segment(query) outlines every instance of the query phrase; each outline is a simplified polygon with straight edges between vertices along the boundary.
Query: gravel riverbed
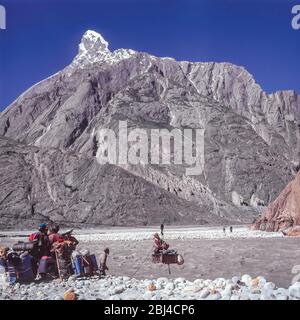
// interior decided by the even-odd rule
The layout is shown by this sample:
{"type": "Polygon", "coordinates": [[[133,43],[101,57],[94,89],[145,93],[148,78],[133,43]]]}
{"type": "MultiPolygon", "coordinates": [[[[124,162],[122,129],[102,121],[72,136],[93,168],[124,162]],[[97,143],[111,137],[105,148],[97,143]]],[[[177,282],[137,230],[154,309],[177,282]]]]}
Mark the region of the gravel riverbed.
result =
{"type": "Polygon", "coordinates": [[[71,277],[65,281],[54,280],[47,283],[32,283],[28,285],[0,286],[0,300],[63,300],[66,291],[74,292],[78,300],[300,300],[300,282],[296,282],[288,288],[279,288],[273,283],[260,276],[253,278],[247,274],[242,276],[229,279],[219,278],[212,280],[197,279],[193,281],[189,281],[183,278],[170,279],[166,278],[150,279],[138,280],[134,278],[124,277],[115,277],[111,276],[101,279],[97,276],[88,278],[78,279],[71,277]]]}
{"type": "MultiPolygon", "coordinates": [[[[299,237],[284,237],[279,233],[271,233],[249,230],[246,226],[234,227],[233,233],[224,233],[220,227],[171,227],[166,229],[165,238],[172,248],[177,248],[178,252],[183,255],[185,262],[183,266],[172,265],[170,275],[166,265],[158,264],[153,264],[151,259],[153,234],[159,228],[111,228],[95,230],[75,230],[74,234],[80,241],[78,249],[88,249],[98,257],[105,247],[111,248],[108,262],[109,270],[108,277],[103,280],[98,277],[83,279],[78,279],[71,277],[68,281],[60,282],[56,280],[49,282],[22,285],[18,284],[12,287],[3,288],[0,283],[0,300],[6,299],[19,300],[61,300],[66,290],[74,290],[79,299],[192,299],[234,300],[239,299],[300,299],[300,283],[291,284],[299,279],[298,273],[300,262],[299,237]],[[151,292],[151,287],[156,289],[151,292]]],[[[11,246],[19,240],[26,241],[26,236],[30,231],[1,232],[1,244],[11,246]]]]}

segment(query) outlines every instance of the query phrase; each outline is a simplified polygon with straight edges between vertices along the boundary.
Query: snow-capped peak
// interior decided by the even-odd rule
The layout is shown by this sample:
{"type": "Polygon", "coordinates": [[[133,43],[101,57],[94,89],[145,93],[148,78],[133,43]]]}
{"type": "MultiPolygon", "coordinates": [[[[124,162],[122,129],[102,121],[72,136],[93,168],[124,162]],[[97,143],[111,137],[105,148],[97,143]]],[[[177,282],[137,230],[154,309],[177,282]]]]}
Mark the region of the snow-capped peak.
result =
{"type": "Polygon", "coordinates": [[[111,64],[118,62],[121,60],[131,57],[135,53],[133,50],[121,49],[111,52],[108,48],[109,45],[102,35],[92,30],[87,30],[84,34],[79,45],[79,51],[77,55],[70,66],[75,67],[83,68],[88,65],[99,62],[105,62],[111,64]]]}
{"type": "Polygon", "coordinates": [[[97,54],[106,53],[110,52],[108,48],[108,42],[104,39],[102,35],[94,31],[90,30],[86,31],[82,38],[81,42],[79,45],[79,55],[89,53],[90,55],[93,54],[97,54]]]}

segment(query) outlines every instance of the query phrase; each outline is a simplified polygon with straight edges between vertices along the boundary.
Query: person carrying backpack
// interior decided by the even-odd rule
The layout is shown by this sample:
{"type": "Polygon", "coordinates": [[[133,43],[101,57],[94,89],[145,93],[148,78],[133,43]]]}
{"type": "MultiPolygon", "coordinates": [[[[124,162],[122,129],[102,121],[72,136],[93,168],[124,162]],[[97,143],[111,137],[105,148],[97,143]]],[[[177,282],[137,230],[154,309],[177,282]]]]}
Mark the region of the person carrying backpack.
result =
{"type": "Polygon", "coordinates": [[[58,233],[60,229],[59,225],[58,224],[54,224],[50,226],[48,236],[50,244],[51,247],[55,242],[58,242],[64,240],[64,236],[58,233]]]}
{"type": "Polygon", "coordinates": [[[29,241],[31,242],[35,242],[35,244],[34,248],[31,253],[33,257],[33,269],[35,274],[37,274],[39,263],[42,257],[46,256],[50,256],[50,252],[51,246],[48,235],[48,229],[46,224],[44,223],[43,223],[39,225],[38,232],[34,233],[29,236],[29,241]]]}
{"type": "Polygon", "coordinates": [[[80,243],[79,242],[73,235],[72,236],[73,230],[72,228],[71,230],[69,230],[63,234],[62,235],[64,238],[64,240],[69,242],[69,246],[71,247],[73,251],[76,250],[76,246],[80,243]]]}

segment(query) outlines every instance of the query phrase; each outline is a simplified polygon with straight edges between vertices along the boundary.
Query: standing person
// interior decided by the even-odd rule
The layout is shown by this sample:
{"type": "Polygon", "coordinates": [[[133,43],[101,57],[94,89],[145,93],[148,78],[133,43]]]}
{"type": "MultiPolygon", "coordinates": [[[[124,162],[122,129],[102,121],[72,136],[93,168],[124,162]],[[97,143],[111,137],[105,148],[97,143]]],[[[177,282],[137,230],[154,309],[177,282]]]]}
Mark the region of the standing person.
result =
{"type": "Polygon", "coordinates": [[[48,228],[46,224],[44,223],[39,225],[39,231],[37,234],[38,251],[39,257],[40,258],[44,256],[50,256],[50,251],[51,247],[48,235],[48,228]]]}
{"type": "Polygon", "coordinates": [[[46,224],[44,223],[43,223],[39,225],[38,232],[34,233],[29,236],[29,240],[30,242],[34,242],[36,243],[34,249],[32,250],[33,262],[33,270],[36,275],[37,273],[38,268],[41,258],[46,256],[50,256],[50,251],[51,247],[48,235],[48,229],[46,224]]]}
{"type": "Polygon", "coordinates": [[[49,232],[48,236],[49,240],[51,247],[55,242],[63,240],[63,236],[58,233],[60,229],[59,225],[58,224],[54,224],[50,226],[49,231],[49,232]]]}
{"type": "Polygon", "coordinates": [[[230,226],[230,233],[234,232],[233,231],[233,227],[231,226],[230,226]]]}
{"type": "Polygon", "coordinates": [[[103,251],[105,252],[101,254],[99,258],[100,275],[101,277],[101,275],[106,276],[106,270],[109,270],[107,266],[107,260],[109,253],[109,248],[107,248],[103,251]]]}
{"type": "Polygon", "coordinates": [[[226,234],[226,228],[227,227],[223,226],[223,233],[226,234]]]}
{"type": "Polygon", "coordinates": [[[72,228],[71,230],[69,230],[63,234],[64,240],[69,242],[69,246],[71,247],[73,251],[76,250],[76,246],[80,243],[79,242],[73,235],[72,236],[73,230],[72,228]]]}

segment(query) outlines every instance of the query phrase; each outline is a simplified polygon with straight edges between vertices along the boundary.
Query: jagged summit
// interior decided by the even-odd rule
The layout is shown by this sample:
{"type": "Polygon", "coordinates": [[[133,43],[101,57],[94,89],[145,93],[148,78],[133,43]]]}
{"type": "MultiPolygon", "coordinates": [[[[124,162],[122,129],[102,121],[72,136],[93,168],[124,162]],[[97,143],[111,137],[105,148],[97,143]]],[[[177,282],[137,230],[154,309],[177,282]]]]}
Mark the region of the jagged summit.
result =
{"type": "Polygon", "coordinates": [[[90,30],[89,30],[85,32],[79,45],[79,54],[84,54],[88,52],[91,54],[94,53],[106,53],[110,52],[108,48],[108,42],[104,39],[102,35],[94,31],[90,30]]]}
{"type": "Polygon", "coordinates": [[[112,64],[118,62],[123,59],[128,58],[135,53],[133,50],[121,49],[111,52],[108,48],[109,44],[100,33],[98,33],[92,30],[87,30],[84,34],[79,45],[79,50],[78,54],[72,62],[71,66],[76,67],[82,68],[88,65],[101,62],[106,62],[112,64]]]}

